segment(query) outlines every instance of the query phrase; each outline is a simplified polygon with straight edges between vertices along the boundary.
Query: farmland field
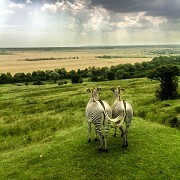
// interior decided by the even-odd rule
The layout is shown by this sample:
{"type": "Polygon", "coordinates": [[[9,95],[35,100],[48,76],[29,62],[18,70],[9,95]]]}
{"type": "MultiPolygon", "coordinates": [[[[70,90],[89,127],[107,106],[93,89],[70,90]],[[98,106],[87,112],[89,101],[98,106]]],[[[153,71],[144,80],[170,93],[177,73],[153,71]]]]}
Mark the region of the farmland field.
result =
{"type": "Polygon", "coordinates": [[[176,55],[180,53],[179,46],[172,46],[168,47],[160,46],[134,46],[130,47],[94,47],[90,48],[86,47],[78,48],[26,48],[4,49],[0,49],[0,72],[9,72],[13,74],[20,72],[25,72],[23,73],[31,72],[37,70],[53,70],[56,68],[65,68],[67,71],[87,68],[91,66],[102,67],[106,66],[109,67],[113,65],[128,63],[134,64],[135,62],[151,61],[154,56],[161,54],[166,55],[169,53],[173,55],[176,55]],[[52,60],[46,60],[50,58],[52,60]],[[104,58],[97,58],[102,57],[104,58]]]}

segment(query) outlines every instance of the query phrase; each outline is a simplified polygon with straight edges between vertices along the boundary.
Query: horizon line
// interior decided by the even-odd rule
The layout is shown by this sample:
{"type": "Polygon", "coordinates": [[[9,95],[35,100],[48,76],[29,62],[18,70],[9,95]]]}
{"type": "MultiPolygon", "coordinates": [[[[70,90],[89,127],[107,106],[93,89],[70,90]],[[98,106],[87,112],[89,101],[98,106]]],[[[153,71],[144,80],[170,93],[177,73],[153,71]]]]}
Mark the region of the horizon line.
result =
{"type": "Polygon", "coordinates": [[[43,48],[94,48],[101,47],[99,48],[103,47],[101,48],[106,47],[133,47],[137,46],[141,47],[146,46],[146,47],[151,46],[180,46],[180,43],[176,43],[178,44],[147,44],[149,45],[145,44],[143,44],[129,45],[131,44],[127,45],[91,45],[75,46],[24,46],[26,47],[21,46],[17,47],[0,47],[0,49],[33,49],[33,48],[37,49],[40,48],[38,49],[43,48]]]}

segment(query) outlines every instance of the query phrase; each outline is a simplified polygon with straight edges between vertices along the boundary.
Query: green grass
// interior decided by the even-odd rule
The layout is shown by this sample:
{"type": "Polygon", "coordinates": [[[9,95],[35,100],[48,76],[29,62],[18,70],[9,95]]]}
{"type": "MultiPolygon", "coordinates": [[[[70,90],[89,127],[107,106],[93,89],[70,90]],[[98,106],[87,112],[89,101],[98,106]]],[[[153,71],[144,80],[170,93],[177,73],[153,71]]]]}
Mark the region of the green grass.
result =
{"type": "Polygon", "coordinates": [[[129,145],[128,149],[121,149],[121,139],[118,137],[112,137],[112,129],[110,132],[108,140],[109,148],[109,153],[97,153],[97,143],[93,142],[90,144],[87,143],[86,132],[86,128],[84,125],[57,132],[50,142],[35,143],[26,147],[1,153],[1,178],[4,179],[78,179],[98,179],[176,179],[180,178],[179,164],[180,154],[180,131],[154,123],[147,122],[139,118],[135,118],[129,134],[129,145]]]}
{"type": "Polygon", "coordinates": [[[175,116],[179,120],[180,109],[179,100],[170,100],[161,102],[155,100],[154,91],[159,86],[157,82],[142,78],[143,79],[135,79],[96,83],[86,83],[74,85],[68,84],[60,86],[54,84],[50,84],[41,86],[27,86],[0,85],[0,170],[0,179],[119,179],[180,179],[180,131],[176,128],[171,128],[170,120],[175,116]],[[119,132],[117,137],[113,138],[113,129],[110,130],[108,140],[109,153],[97,153],[98,142],[87,143],[87,126],[85,116],[85,107],[90,96],[86,92],[86,88],[97,86],[101,86],[102,90],[100,97],[108,102],[112,105],[114,98],[112,92],[108,89],[112,86],[116,87],[118,85],[127,89],[123,92],[122,97],[132,104],[134,111],[134,118],[128,134],[129,142],[129,147],[126,149],[121,148],[122,140],[119,132]]]}

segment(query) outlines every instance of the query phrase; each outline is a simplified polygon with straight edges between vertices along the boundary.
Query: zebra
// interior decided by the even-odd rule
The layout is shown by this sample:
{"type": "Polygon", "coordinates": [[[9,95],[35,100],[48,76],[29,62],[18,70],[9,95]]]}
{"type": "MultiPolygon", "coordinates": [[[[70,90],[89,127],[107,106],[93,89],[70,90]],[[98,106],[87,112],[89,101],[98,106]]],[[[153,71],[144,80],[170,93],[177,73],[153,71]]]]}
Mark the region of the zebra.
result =
{"type": "Polygon", "coordinates": [[[114,88],[109,89],[114,93],[115,97],[115,99],[114,103],[112,107],[112,118],[116,118],[117,117],[121,114],[124,113],[124,119],[125,125],[118,126],[120,125],[115,126],[115,131],[114,136],[116,136],[116,128],[120,127],[119,128],[121,132],[121,137],[123,137],[123,141],[124,143],[122,147],[128,147],[128,143],[127,138],[128,129],[130,126],[133,116],[133,110],[131,105],[126,101],[121,99],[120,93],[126,89],[118,87],[116,89],[114,88]]]}
{"type": "Polygon", "coordinates": [[[93,123],[95,127],[96,136],[98,134],[100,138],[100,144],[99,151],[107,151],[107,140],[109,125],[109,123],[113,122],[114,123],[118,123],[120,119],[119,115],[116,119],[111,119],[112,115],[112,111],[110,106],[109,106],[107,102],[100,100],[99,99],[99,90],[100,92],[101,88],[93,88],[91,89],[87,89],[87,92],[92,94],[91,95],[89,101],[87,104],[86,109],[86,117],[88,125],[88,133],[89,137],[88,142],[91,142],[91,123],[93,123]]]}

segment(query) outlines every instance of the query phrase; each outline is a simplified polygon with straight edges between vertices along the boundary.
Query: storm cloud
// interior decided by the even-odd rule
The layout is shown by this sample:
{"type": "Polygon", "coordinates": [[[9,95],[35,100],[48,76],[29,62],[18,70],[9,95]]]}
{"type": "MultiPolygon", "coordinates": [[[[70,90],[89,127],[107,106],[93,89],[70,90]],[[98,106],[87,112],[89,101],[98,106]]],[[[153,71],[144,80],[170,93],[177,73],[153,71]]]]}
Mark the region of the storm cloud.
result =
{"type": "MultiPolygon", "coordinates": [[[[147,15],[152,16],[162,16],[169,19],[175,19],[180,18],[180,1],[178,0],[85,0],[80,2],[83,2],[81,3],[87,2],[90,6],[87,8],[96,7],[102,7],[107,10],[111,11],[115,13],[131,13],[142,12],[146,12],[147,15]]],[[[52,5],[54,4],[63,2],[63,0],[10,0],[10,2],[13,2],[20,5],[21,4],[30,4],[33,6],[48,4],[52,5]]],[[[73,4],[77,2],[77,0],[64,0],[64,2],[73,4]]]]}
{"type": "Polygon", "coordinates": [[[179,28],[180,30],[180,0],[0,0],[0,37],[5,42],[15,41],[16,38],[27,37],[31,36],[33,43],[33,38],[37,41],[42,42],[42,44],[52,42],[58,45],[62,45],[77,44],[81,45],[86,44],[102,44],[106,43],[115,44],[127,44],[132,43],[136,44],[171,43],[180,43],[180,39],[177,38],[180,36],[179,28]],[[60,35],[60,39],[56,38],[60,35]]]}
{"type": "Polygon", "coordinates": [[[130,13],[143,11],[147,13],[147,15],[156,16],[163,16],[167,18],[180,18],[180,1],[178,0],[92,0],[91,3],[92,6],[101,6],[106,9],[117,13],[130,13]]]}

